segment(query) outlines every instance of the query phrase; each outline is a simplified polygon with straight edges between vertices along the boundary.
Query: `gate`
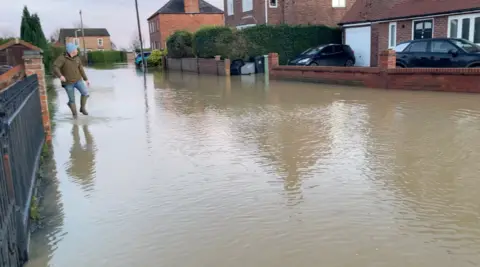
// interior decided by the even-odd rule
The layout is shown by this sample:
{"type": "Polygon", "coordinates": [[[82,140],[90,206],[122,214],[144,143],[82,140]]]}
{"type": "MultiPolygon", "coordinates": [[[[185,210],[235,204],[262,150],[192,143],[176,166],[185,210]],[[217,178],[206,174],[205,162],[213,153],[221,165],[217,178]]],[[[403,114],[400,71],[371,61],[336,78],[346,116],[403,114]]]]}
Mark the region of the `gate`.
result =
{"type": "Polygon", "coordinates": [[[42,122],[42,114],[37,75],[32,75],[0,92],[0,222],[0,266],[19,266],[28,259],[29,231],[29,214],[39,160],[44,142],[44,130],[42,122]]]}

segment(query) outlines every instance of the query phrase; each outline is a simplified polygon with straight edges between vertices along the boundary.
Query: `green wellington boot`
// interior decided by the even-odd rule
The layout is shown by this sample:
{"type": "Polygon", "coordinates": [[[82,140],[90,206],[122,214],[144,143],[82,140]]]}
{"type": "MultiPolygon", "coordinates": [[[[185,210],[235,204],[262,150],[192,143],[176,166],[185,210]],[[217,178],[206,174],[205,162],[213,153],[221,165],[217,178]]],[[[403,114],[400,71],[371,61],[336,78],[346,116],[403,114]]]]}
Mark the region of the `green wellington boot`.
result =
{"type": "Polygon", "coordinates": [[[85,115],[88,115],[88,112],[86,110],[86,104],[88,96],[81,96],[81,103],[80,112],[85,115]]]}
{"type": "Polygon", "coordinates": [[[72,113],[73,118],[77,118],[77,113],[76,104],[74,103],[70,103],[72,104],[68,104],[69,107],[72,113]]]}

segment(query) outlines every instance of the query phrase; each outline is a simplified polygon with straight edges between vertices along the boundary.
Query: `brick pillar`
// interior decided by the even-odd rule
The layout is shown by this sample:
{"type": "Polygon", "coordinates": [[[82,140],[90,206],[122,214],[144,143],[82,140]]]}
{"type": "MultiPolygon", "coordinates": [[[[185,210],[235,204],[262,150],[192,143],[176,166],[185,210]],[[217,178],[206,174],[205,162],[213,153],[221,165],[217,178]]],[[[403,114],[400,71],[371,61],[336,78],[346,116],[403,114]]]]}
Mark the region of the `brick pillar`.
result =
{"type": "Polygon", "coordinates": [[[268,56],[268,65],[269,73],[270,73],[272,68],[276,66],[279,66],[279,58],[278,53],[269,53],[268,56]]]}
{"type": "Polygon", "coordinates": [[[48,101],[46,84],[45,77],[45,70],[43,62],[43,57],[41,53],[37,51],[24,51],[24,55],[23,57],[26,75],[28,76],[36,74],[38,78],[39,91],[41,104],[41,108],[43,124],[45,132],[45,136],[47,144],[51,144],[52,139],[51,130],[51,126],[48,105],[48,101]]]}
{"type": "Polygon", "coordinates": [[[396,68],[396,52],[393,50],[387,50],[380,53],[378,61],[379,64],[377,65],[382,69],[392,69],[396,68]]]}
{"type": "Polygon", "coordinates": [[[224,59],[225,72],[225,76],[230,76],[230,73],[231,63],[230,59],[226,58],[228,59],[224,59]]]}

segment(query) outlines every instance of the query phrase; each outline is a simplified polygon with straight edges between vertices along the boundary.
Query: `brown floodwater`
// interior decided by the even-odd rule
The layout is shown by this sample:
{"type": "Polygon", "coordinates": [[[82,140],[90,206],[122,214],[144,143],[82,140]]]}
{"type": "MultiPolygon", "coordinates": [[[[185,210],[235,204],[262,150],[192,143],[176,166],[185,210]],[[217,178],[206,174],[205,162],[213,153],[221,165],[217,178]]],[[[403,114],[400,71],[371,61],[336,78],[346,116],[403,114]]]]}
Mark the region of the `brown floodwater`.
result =
{"type": "Polygon", "coordinates": [[[182,73],[150,73],[145,76],[131,67],[101,70],[87,69],[91,82],[90,116],[71,121],[63,90],[57,87],[58,93],[53,144],[54,154],[44,200],[45,227],[32,235],[30,267],[57,266],[64,267],[107,266],[118,267],[147,266],[188,267],[297,267],[326,266],[330,267],[415,266],[429,267],[480,266],[480,95],[378,90],[293,82],[273,81],[265,84],[263,76],[233,77],[200,76],[182,73]]]}

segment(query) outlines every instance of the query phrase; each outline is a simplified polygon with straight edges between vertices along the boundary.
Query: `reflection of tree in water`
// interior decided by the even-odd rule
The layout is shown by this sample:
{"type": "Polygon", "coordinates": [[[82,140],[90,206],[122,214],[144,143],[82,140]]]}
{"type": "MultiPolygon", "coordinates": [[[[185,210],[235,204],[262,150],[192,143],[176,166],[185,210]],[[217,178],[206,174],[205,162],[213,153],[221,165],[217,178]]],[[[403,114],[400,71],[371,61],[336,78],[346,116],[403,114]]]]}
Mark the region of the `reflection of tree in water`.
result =
{"type": "Polygon", "coordinates": [[[74,124],[72,130],[73,143],[70,152],[70,164],[66,172],[73,178],[74,178],[75,182],[81,185],[83,190],[87,191],[87,192],[92,190],[94,183],[93,176],[95,160],[95,147],[93,138],[89,131],[87,124],[82,127],[85,139],[85,145],[82,145],[81,140],[80,133],[78,125],[74,124]]]}

